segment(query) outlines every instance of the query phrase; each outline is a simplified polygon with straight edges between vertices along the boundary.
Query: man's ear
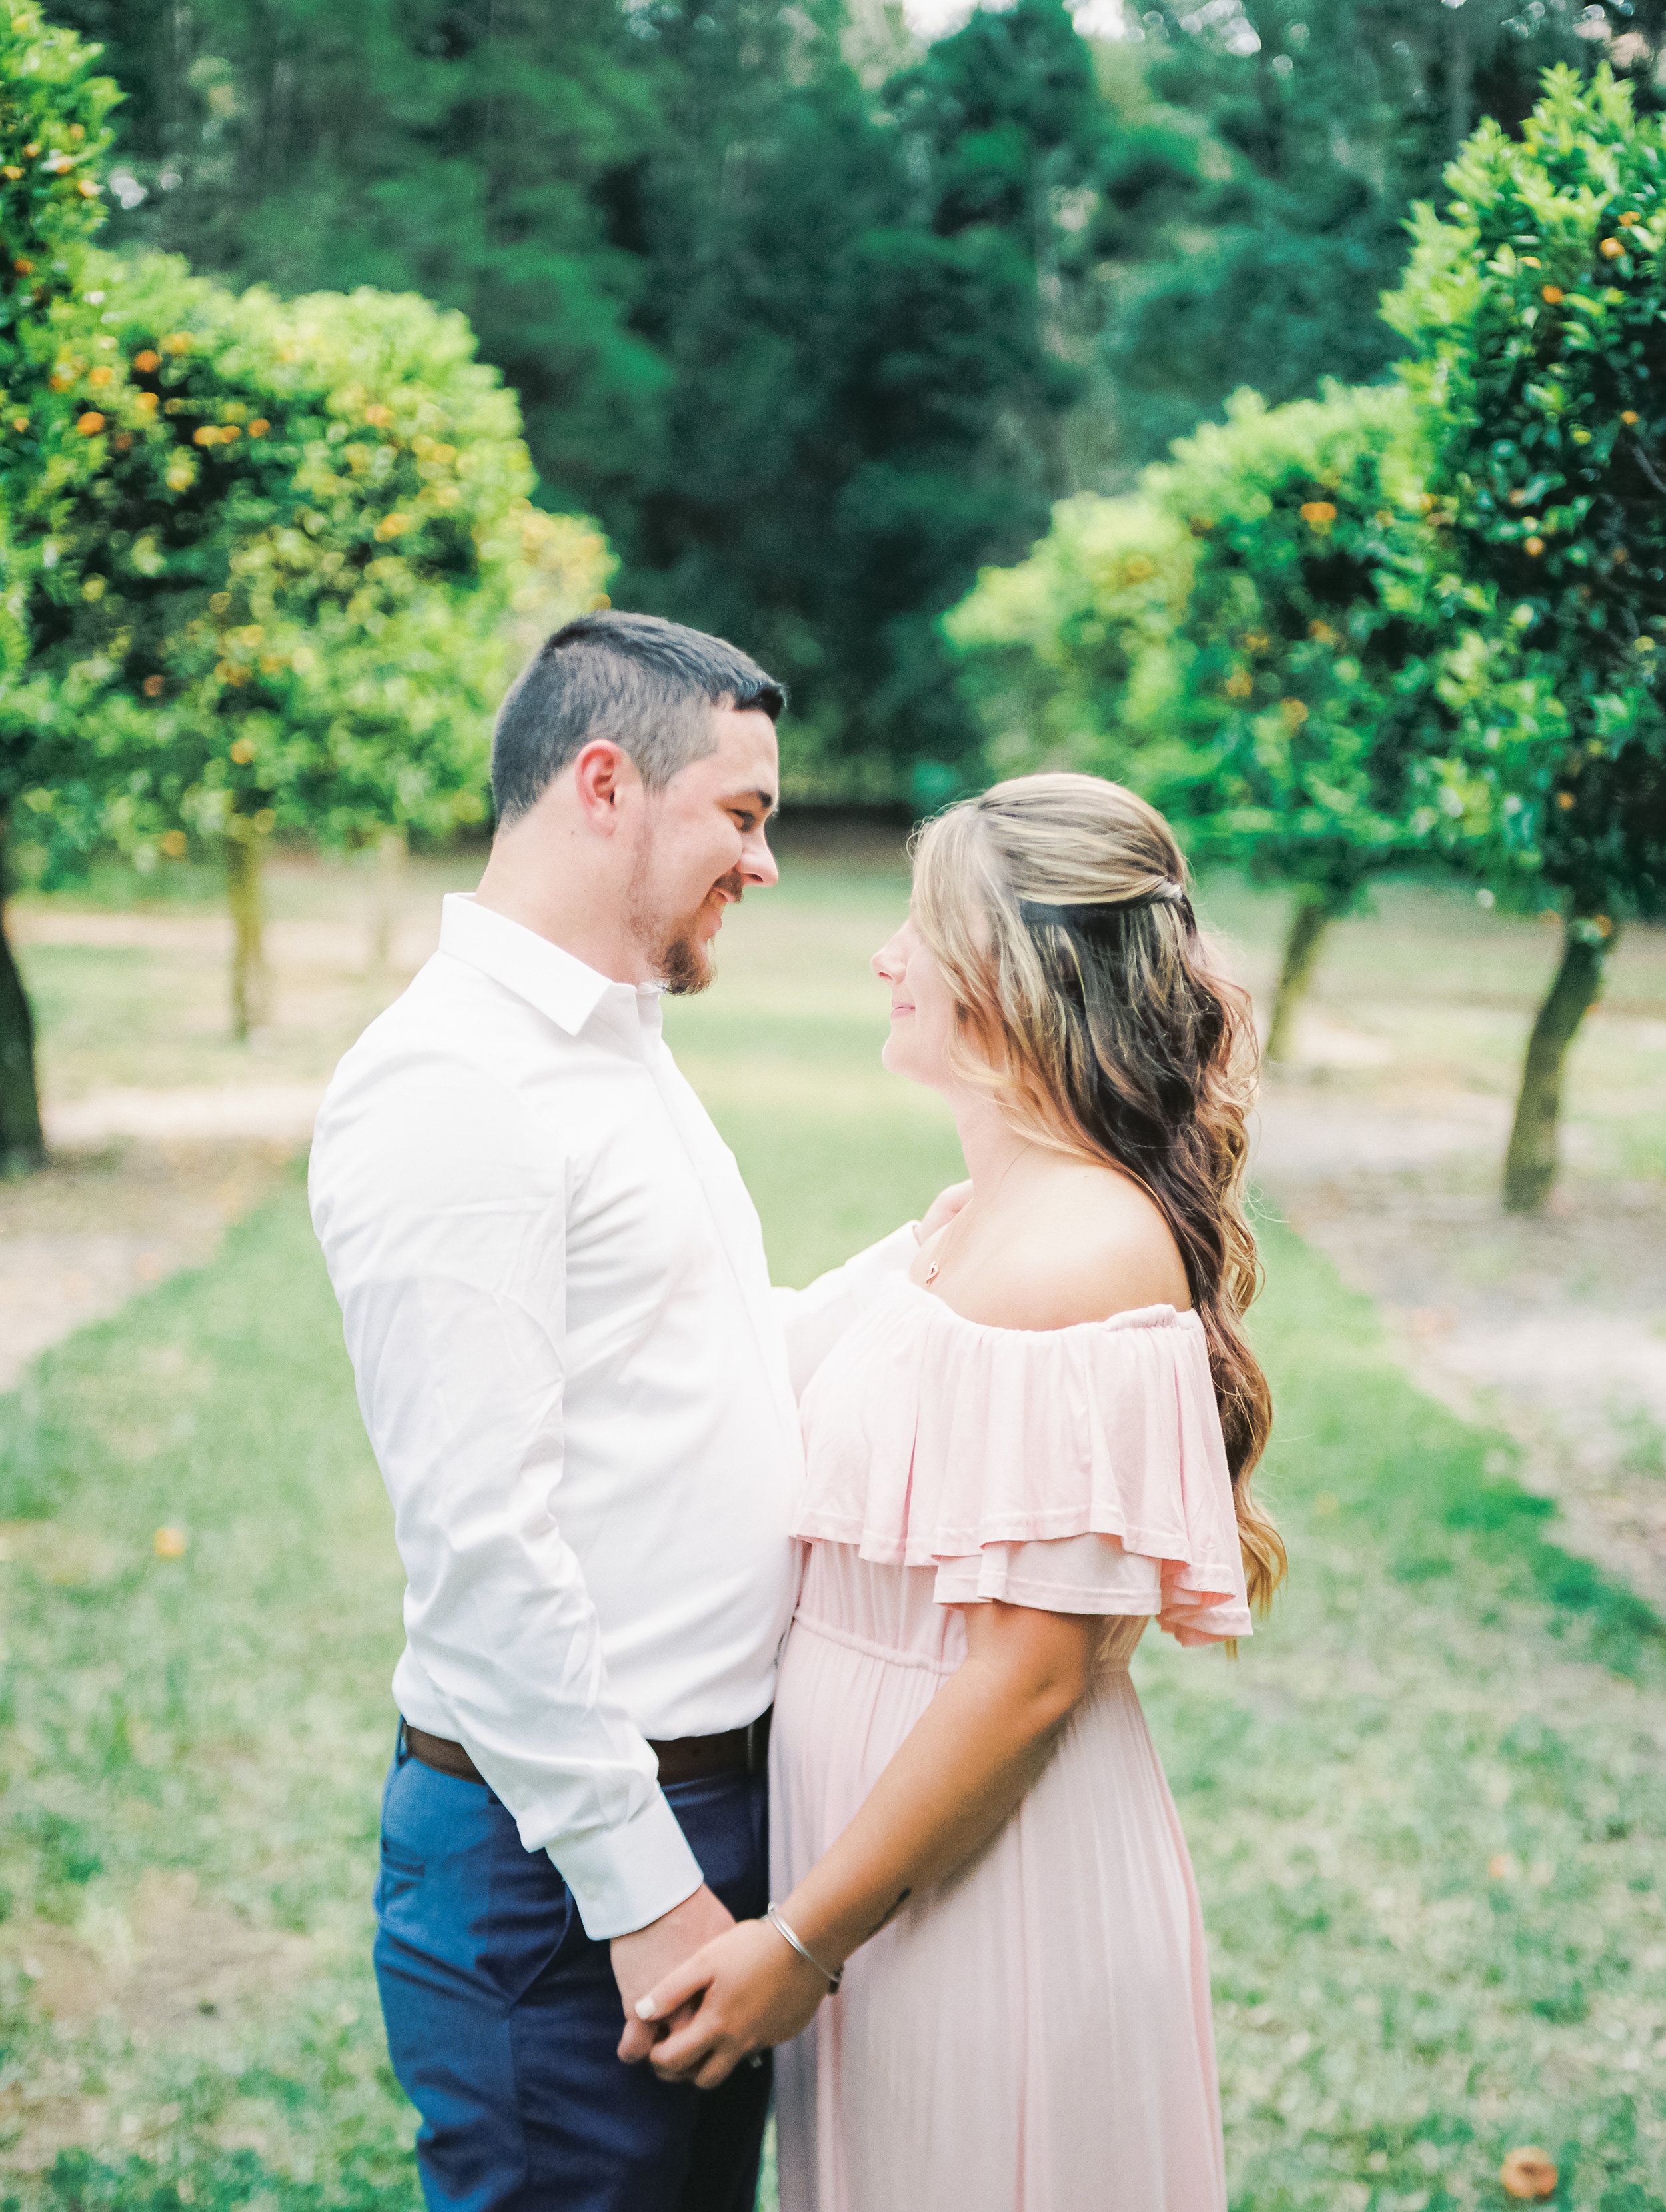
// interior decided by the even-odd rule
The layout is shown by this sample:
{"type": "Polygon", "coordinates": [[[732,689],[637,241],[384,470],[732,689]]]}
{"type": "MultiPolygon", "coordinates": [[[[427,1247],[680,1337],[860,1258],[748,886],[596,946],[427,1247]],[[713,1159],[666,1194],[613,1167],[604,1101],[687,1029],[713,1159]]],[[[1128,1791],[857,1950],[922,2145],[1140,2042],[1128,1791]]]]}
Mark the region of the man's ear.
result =
{"type": "Polygon", "coordinates": [[[600,835],[612,836],[620,821],[620,801],[633,786],[640,787],[640,775],[626,753],[614,742],[598,738],[585,745],[575,760],[572,774],[580,810],[587,827],[600,835]]]}

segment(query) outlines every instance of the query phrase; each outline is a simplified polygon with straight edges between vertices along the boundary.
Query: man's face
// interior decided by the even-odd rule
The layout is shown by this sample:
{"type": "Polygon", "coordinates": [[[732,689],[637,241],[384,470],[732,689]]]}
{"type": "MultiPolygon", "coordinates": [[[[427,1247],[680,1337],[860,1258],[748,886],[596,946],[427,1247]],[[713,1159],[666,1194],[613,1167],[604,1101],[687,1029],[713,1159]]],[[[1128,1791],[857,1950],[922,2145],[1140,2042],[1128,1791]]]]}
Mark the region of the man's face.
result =
{"type": "Polygon", "coordinates": [[[778,791],[778,750],[775,725],[761,709],[714,708],[717,750],[682,769],[663,791],[648,798],[630,920],[631,931],[657,974],[675,994],[700,991],[714,979],[713,945],[728,903],[739,900],[746,885],[769,887],[779,879],[764,832],[778,791]]]}

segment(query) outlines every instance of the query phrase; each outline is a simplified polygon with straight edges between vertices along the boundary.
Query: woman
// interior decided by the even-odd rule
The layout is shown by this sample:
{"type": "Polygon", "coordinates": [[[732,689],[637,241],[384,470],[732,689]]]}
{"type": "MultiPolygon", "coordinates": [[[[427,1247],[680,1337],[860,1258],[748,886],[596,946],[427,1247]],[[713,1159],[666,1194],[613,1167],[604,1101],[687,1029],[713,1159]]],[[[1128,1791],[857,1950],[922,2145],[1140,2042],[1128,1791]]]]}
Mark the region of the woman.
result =
{"type": "Polygon", "coordinates": [[[1282,1542],[1249,1492],[1271,1410],[1240,1319],[1256,1285],[1254,1246],[1239,1204],[1253,1047],[1243,998],[1211,969],[1186,896],[1184,862],[1162,817],[1123,788],[1084,775],[1011,781],[948,811],[920,841],[911,917],[873,962],[893,998],[885,1066],[948,1097],[972,1178],[970,1200],[829,1350],[801,1395],[808,1477],[797,1525],[808,1556],[774,1709],[771,1917],[732,1929],[642,2002],[643,2017],[673,2022],[654,2061],[663,2074],[712,2086],[750,2052],[798,2037],[777,2058],[782,2212],[1225,2212],[1225,2192],[1202,1928],[1185,1844],[1127,1670],[1149,1617],[1188,1644],[1241,1637],[1284,1572],[1282,1542]]]}

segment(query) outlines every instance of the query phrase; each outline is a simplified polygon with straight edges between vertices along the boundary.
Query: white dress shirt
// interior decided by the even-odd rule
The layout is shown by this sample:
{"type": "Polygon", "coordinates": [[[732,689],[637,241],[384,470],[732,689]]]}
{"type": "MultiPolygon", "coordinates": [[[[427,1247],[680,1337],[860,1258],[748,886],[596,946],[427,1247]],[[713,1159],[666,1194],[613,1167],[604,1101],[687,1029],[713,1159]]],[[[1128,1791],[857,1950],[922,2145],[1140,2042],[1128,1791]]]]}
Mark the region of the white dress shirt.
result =
{"type": "Polygon", "coordinates": [[[733,1158],[662,1042],[660,989],[612,982],[538,935],[465,897],[449,896],[437,954],[340,1062],[317,1121],[309,1178],[313,1217],[338,1300],[366,1426],[390,1494],[408,1586],[394,1698],[407,1723],[463,1744],[516,1821],[527,1849],[546,1848],[597,1939],[644,1926],[693,1893],[702,1877],[664,1796],[647,1740],[698,1736],[745,1726],[768,1708],[796,1581],[788,1526],[802,1465],[793,1386],[882,1276],[911,1259],[916,1240],[905,1229],[804,1292],[771,1295],[758,1220],[733,1158]]]}

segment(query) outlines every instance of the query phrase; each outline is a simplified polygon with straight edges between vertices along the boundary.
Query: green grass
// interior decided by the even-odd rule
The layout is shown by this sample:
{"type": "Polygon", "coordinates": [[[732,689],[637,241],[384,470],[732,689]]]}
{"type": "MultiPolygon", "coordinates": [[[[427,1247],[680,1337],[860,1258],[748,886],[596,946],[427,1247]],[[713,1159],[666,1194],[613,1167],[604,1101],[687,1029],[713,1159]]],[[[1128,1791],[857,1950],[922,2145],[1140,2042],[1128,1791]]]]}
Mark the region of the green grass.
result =
{"type": "Polygon", "coordinates": [[[26,2087],[77,2108],[70,2132],[106,2159],[131,2138],[169,2181],[201,2179],[205,2203],[233,2147],[337,2195],[372,2180],[392,2203],[411,2200],[407,2135],[385,2063],[365,1944],[380,1779],[394,1725],[386,1686],[398,1642],[399,1577],[384,1495],[362,1437],[334,1311],[298,1188],[233,1234],[213,1269],[175,1279],[48,1357],[3,1411],[0,1515],[13,1522],[6,1576],[5,1814],[0,1880],[18,1942],[4,1946],[3,2111],[23,2151],[40,2123],[26,2087]],[[158,1885],[166,1899],[185,1883],[202,1911],[171,1918],[167,1932],[210,1954],[239,1923],[283,1962],[283,2002],[275,2002],[258,1948],[223,2021],[153,2039],[139,1990],[125,2003],[121,1975],[111,1976],[114,2016],[57,2030],[41,2022],[28,1965],[87,1954],[119,1960],[145,1944],[158,1885]],[[152,1534],[165,1524],[187,1534],[183,1559],[158,1559],[152,1534]]]}
{"type": "MultiPolygon", "coordinates": [[[[387,2075],[368,1955],[377,1796],[392,1723],[386,1686],[398,1643],[399,1572],[298,1180],[200,1273],[176,1278],[47,1357],[0,1410],[0,1518],[6,1527],[0,1954],[0,2197],[32,2208],[394,2212],[416,2204],[408,2114],[387,2075]],[[245,1959],[207,2016],[181,2004],[154,1946],[208,1951],[234,1936],[245,1959]],[[151,1536],[164,1523],[186,1531],[184,1559],[159,1559],[151,1536]],[[112,2003],[70,2002],[89,1966],[112,2003]]],[[[1661,1640],[1637,1601],[1562,1552],[1543,1504],[1512,1483],[1508,1448],[1420,1397],[1390,1361],[1370,1310],[1298,1240],[1268,1223],[1269,1289],[1255,1321],[1280,1413],[1266,1482],[1293,1553],[1292,1590],[1235,1665],[1146,1639],[1137,1674],[1195,1854],[1211,1937],[1234,2212],[1440,2212],[1506,2203],[1494,2178],[1505,2149],[1532,2140],[1558,2156],[1565,2212],[1661,2212],[1666,2206],[1666,1932],[1661,1640]]],[[[731,926],[720,990],[671,1012],[678,1051],[732,1140],[762,1206],[778,1275],[797,1280],[918,1208],[958,1163],[942,1109],[878,1071],[884,999],[862,967],[901,909],[899,883],[813,874],[731,926]]]]}

